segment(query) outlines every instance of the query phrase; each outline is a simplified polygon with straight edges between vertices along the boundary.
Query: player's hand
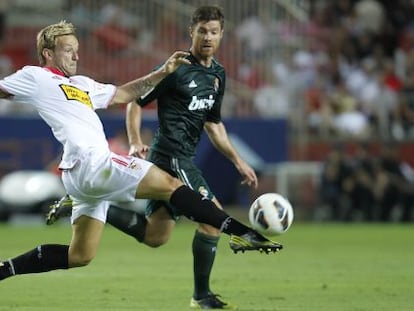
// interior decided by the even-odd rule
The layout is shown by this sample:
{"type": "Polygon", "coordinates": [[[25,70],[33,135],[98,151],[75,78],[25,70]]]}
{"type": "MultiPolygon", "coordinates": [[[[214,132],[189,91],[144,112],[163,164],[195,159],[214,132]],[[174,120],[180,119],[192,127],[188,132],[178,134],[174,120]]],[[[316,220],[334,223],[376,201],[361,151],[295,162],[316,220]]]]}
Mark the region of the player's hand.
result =
{"type": "Polygon", "coordinates": [[[242,180],[241,184],[246,184],[257,189],[258,185],[258,179],[255,172],[246,162],[243,161],[236,166],[243,179],[242,180]]]}
{"type": "Polygon", "coordinates": [[[144,144],[131,144],[130,146],[129,155],[137,157],[143,159],[145,159],[147,155],[150,147],[144,144]]]}
{"type": "Polygon", "coordinates": [[[164,64],[163,66],[166,73],[171,73],[175,71],[179,66],[183,64],[187,64],[190,65],[191,63],[187,58],[190,54],[190,53],[182,51],[177,51],[171,55],[164,64]]]}

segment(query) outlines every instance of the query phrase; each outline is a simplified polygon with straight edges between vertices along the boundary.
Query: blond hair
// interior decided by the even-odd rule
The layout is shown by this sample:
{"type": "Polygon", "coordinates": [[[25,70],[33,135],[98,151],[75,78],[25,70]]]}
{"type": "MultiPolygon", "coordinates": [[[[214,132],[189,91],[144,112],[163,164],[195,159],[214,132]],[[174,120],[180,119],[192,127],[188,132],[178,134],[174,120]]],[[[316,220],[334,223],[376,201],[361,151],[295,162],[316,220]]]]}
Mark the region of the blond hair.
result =
{"type": "Polygon", "coordinates": [[[47,26],[38,32],[37,37],[37,53],[40,65],[44,66],[46,61],[42,53],[45,48],[53,50],[56,45],[56,38],[61,36],[68,35],[76,35],[76,33],[74,25],[63,20],[58,23],[47,26]]]}

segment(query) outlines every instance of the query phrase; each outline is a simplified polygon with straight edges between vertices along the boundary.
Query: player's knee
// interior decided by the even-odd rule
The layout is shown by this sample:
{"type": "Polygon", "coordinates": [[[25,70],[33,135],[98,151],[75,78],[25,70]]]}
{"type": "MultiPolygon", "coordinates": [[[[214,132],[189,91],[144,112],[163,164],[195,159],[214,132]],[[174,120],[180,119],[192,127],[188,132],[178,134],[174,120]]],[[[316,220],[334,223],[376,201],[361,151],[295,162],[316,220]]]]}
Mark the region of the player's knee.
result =
{"type": "Polygon", "coordinates": [[[169,177],[172,179],[169,182],[169,183],[171,186],[171,193],[172,193],[178,188],[183,185],[183,182],[177,178],[173,177],[169,177]]]}
{"type": "Polygon", "coordinates": [[[169,235],[165,234],[164,235],[152,236],[146,236],[144,243],[148,246],[153,248],[157,248],[167,243],[169,239],[169,235]]]}
{"type": "Polygon", "coordinates": [[[148,222],[146,228],[144,243],[149,246],[155,248],[159,247],[167,243],[175,226],[175,221],[172,217],[169,211],[164,206],[159,206],[148,218],[148,222]]]}
{"type": "Polygon", "coordinates": [[[72,267],[81,267],[89,265],[89,263],[91,263],[94,258],[94,255],[90,254],[71,254],[69,257],[69,266],[72,267]]]}

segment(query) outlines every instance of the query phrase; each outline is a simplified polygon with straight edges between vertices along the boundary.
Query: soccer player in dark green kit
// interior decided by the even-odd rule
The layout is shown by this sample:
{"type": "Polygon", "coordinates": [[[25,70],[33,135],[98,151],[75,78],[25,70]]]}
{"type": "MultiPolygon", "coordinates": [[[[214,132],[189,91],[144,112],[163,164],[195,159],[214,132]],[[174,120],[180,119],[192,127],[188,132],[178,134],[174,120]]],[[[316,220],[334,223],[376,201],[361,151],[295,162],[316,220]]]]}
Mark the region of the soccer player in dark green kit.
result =
{"type": "MultiPolygon", "coordinates": [[[[246,162],[242,160],[229,141],[225,127],[221,121],[220,111],[226,82],[225,69],[213,58],[223,36],[224,18],[220,8],[208,6],[197,9],[193,15],[190,27],[190,35],[192,40],[190,61],[191,65],[181,67],[177,72],[166,79],[150,93],[138,100],[138,106],[134,102],[128,106],[127,125],[131,148],[130,154],[145,158],[148,147],[142,144],[139,133],[142,107],[157,99],[159,127],[152,142],[147,159],[174,176],[179,178],[193,189],[215,202],[217,206],[221,207],[202,175],[192,161],[203,130],[205,130],[214,146],[233,162],[247,184],[257,188],[257,178],[255,172],[246,162]]],[[[209,290],[209,279],[215,257],[220,231],[208,225],[200,224],[194,235],[192,247],[194,262],[194,291],[190,306],[196,308],[227,309],[232,307],[228,304],[223,302],[209,290]]],[[[173,207],[168,207],[165,202],[150,201],[148,207],[150,223],[154,221],[154,234],[150,234],[147,226],[145,241],[158,245],[167,242],[178,216],[173,207]]]]}
{"type": "MultiPolygon", "coordinates": [[[[127,127],[130,145],[130,154],[149,160],[172,175],[179,178],[187,185],[207,198],[213,200],[218,207],[223,208],[211,191],[201,172],[192,162],[202,133],[206,131],[211,142],[220,151],[233,163],[243,178],[242,183],[257,188],[257,177],[254,171],[239,155],[230,142],[220,114],[226,79],[224,68],[213,58],[223,37],[224,17],[220,8],[215,6],[204,6],[197,9],[193,14],[189,31],[192,42],[189,59],[192,65],[182,65],[177,71],[166,78],[149,93],[138,99],[136,103],[129,103],[127,111],[127,127]],[[157,99],[159,126],[150,148],[143,143],[140,136],[141,118],[141,108],[157,99]]],[[[179,215],[174,207],[163,201],[148,201],[146,217],[128,210],[112,206],[108,210],[107,222],[152,248],[160,246],[168,241],[179,215]]],[[[194,235],[192,246],[194,277],[194,292],[189,307],[201,309],[234,309],[232,305],[224,302],[210,290],[209,281],[219,239],[220,230],[205,224],[200,224],[194,235]]],[[[230,240],[230,245],[241,250],[261,250],[250,246],[239,248],[239,241],[230,240]]],[[[54,217],[53,213],[48,216],[54,217]]]]}

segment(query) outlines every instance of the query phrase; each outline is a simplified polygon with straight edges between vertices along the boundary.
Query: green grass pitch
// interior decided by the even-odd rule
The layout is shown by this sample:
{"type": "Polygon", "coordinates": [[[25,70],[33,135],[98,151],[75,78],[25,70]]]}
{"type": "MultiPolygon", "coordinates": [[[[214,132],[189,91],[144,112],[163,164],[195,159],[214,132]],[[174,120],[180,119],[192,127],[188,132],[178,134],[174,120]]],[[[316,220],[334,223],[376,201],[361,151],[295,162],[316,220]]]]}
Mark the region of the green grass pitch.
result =
{"type": "MultiPolygon", "coordinates": [[[[294,223],[289,232],[277,239],[286,246],[280,253],[267,255],[256,252],[233,254],[228,247],[228,236],[222,236],[211,281],[212,289],[222,295],[223,299],[239,306],[239,310],[282,311],[302,310],[307,311],[365,311],[414,310],[414,231],[412,225],[387,224],[364,224],[294,223]]],[[[191,242],[195,225],[186,221],[178,224],[169,243],[159,249],[150,249],[109,226],[105,229],[103,239],[97,257],[89,266],[68,271],[55,271],[42,274],[19,276],[0,282],[0,310],[38,311],[53,310],[63,311],[68,310],[146,310],[150,311],[167,310],[189,310],[189,302],[192,292],[192,267],[191,242]]],[[[52,227],[40,226],[25,227],[0,225],[0,259],[8,258],[45,242],[54,243],[66,243],[71,237],[70,225],[61,224],[52,227]]]]}

